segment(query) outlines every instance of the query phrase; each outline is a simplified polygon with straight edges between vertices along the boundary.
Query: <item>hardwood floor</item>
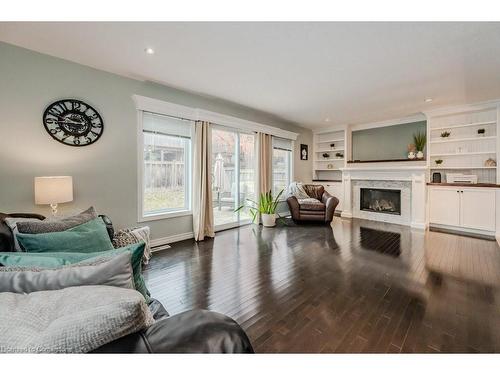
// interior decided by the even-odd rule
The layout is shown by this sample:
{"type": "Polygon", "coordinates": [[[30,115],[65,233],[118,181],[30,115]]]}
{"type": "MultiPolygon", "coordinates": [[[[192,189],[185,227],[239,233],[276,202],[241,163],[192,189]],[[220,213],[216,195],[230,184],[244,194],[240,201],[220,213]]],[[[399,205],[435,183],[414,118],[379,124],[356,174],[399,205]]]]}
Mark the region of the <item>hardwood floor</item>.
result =
{"type": "Polygon", "coordinates": [[[247,332],[256,352],[341,352],[346,353],[369,352],[500,352],[500,249],[497,242],[443,233],[413,230],[408,227],[355,219],[349,220],[335,217],[331,227],[315,225],[299,226],[291,224],[270,229],[251,225],[218,233],[215,239],[199,243],[189,240],[173,244],[172,248],[155,254],[145,272],[146,279],[153,296],[161,301],[172,315],[195,307],[221,312],[235,319],[247,332]]]}

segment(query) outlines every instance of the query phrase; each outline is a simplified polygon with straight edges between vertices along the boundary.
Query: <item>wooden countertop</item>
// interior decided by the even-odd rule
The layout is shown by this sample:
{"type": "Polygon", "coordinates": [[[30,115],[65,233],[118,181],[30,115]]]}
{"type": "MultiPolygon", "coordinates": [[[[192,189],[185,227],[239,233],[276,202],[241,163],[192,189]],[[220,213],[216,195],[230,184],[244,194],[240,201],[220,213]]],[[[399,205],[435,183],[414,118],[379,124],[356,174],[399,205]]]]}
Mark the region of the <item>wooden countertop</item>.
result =
{"type": "Polygon", "coordinates": [[[434,186],[449,186],[466,187],[470,187],[489,188],[500,188],[500,184],[482,183],[473,184],[461,183],[436,183],[428,182],[427,185],[434,186]]]}

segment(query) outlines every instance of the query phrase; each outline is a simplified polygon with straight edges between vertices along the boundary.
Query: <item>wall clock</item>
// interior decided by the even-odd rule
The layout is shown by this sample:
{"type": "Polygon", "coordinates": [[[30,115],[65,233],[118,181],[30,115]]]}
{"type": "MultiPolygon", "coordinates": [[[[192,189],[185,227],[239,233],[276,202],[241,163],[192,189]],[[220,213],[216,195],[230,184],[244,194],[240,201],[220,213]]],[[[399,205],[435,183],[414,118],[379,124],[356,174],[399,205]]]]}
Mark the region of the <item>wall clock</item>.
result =
{"type": "Polygon", "coordinates": [[[84,146],[89,145],[97,141],[103,133],[104,124],[101,116],[93,107],[79,100],[73,99],[62,99],[49,105],[44,112],[43,117],[44,126],[48,133],[56,140],[64,144],[72,146],[84,146]]]}

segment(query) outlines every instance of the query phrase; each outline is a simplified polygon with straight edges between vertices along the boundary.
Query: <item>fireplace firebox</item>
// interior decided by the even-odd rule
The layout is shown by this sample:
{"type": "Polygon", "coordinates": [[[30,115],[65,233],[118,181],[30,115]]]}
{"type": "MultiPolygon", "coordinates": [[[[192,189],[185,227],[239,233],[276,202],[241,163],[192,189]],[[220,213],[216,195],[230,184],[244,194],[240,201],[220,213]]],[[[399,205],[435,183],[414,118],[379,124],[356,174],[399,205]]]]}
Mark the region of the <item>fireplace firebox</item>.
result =
{"type": "Polygon", "coordinates": [[[382,189],[370,188],[360,188],[360,210],[386,214],[401,215],[401,190],[382,189]]]}

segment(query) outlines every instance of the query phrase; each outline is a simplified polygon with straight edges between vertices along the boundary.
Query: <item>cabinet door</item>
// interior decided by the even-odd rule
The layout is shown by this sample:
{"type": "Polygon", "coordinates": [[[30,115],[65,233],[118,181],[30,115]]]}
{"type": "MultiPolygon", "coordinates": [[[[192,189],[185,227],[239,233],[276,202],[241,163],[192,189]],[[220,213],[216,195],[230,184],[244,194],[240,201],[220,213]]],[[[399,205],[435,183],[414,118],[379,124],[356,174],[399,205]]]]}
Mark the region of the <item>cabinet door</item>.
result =
{"type": "Polygon", "coordinates": [[[329,183],[325,185],[325,190],[330,194],[338,199],[339,199],[339,203],[336,209],[337,210],[342,211],[343,195],[343,186],[341,182],[337,182],[339,183],[329,183]]]}
{"type": "Polygon", "coordinates": [[[449,188],[430,188],[430,223],[455,226],[460,226],[460,194],[457,189],[449,188]]]}
{"type": "Polygon", "coordinates": [[[467,189],[463,188],[460,194],[462,199],[461,204],[462,209],[461,212],[461,225],[466,228],[477,229],[489,231],[495,231],[495,190],[489,189],[482,190],[480,189],[467,189]]]}

